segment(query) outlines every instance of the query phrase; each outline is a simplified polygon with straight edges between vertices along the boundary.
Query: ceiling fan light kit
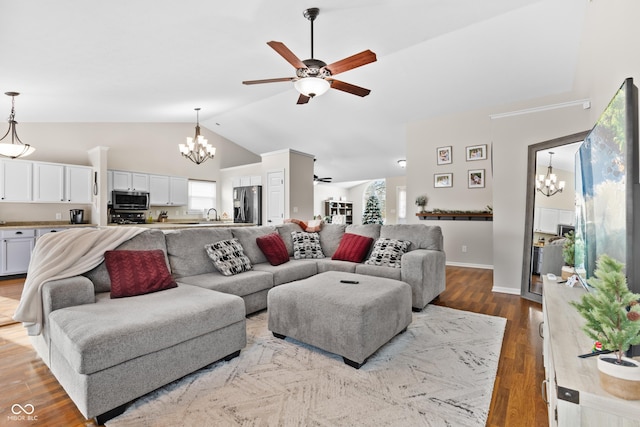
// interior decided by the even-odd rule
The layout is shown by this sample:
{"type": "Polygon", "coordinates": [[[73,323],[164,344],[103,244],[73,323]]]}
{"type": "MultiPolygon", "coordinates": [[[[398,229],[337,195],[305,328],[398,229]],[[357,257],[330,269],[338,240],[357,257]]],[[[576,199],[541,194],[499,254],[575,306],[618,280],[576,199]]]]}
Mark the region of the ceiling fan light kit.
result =
{"type": "Polygon", "coordinates": [[[375,53],[369,50],[364,51],[328,65],[323,61],[314,58],[314,32],[313,23],[319,14],[319,8],[310,8],[303,11],[303,16],[311,22],[311,58],[303,61],[301,60],[281,42],[271,41],[266,43],[279,54],[296,69],[296,77],[292,77],[243,81],[245,85],[292,81],[296,90],[300,93],[297,104],[307,104],[310,99],[324,94],[331,88],[363,97],[372,92],[368,89],[333,79],[332,76],[368,64],[377,60],[375,53]]]}

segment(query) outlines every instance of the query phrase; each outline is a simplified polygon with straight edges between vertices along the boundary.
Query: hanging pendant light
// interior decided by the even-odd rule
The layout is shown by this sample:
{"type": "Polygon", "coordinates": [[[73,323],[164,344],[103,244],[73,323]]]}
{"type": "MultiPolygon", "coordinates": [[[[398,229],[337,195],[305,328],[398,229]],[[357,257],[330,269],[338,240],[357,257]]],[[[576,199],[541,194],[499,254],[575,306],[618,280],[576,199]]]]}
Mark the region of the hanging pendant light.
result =
{"type": "Polygon", "coordinates": [[[209,144],[207,140],[200,134],[199,119],[199,114],[200,108],[195,108],[197,115],[197,121],[195,131],[195,136],[192,138],[188,136],[186,144],[179,144],[179,150],[182,155],[198,165],[215,156],[216,148],[209,144]]]}
{"type": "Polygon", "coordinates": [[[10,115],[8,120],[9,122],[9,128],[5,134],[0,140],[0,156],[11,158],[25,157],[32,154],[36,149],[28,144],[24,144],[17,135],[15,116],[15,97],[20,94],[17,92],[5,92],[5,95],[12,97],[12,106],[10,115]],[[4,140],[11,134],[11,139],[6,141],[4,140]]]}
{"type": "Polygon", "coordinates": [[[539,175],[536,180],[536,186],[537,190],[543,194],[548,197],[552,196],[560,192],[562,192],[565,186],[565,181],[558,182],[557,175],[553,173],[552,162],[552,157],[555,152],[549,152],[550,157],[549,164],[546,175],[539,175]]]}

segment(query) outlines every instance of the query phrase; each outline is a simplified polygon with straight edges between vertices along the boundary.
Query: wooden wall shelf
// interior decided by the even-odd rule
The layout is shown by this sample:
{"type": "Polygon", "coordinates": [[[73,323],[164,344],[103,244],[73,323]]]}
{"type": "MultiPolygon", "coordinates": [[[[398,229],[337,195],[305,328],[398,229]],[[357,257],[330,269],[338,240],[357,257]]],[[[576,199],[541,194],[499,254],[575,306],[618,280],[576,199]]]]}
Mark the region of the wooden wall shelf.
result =
{"type": "Polygon", "coordinates": [[[416,213],[416,217],[417,215],[420,220],[447,220],[470,221],[493,221],[493,215],[490,213],[416,213]]]}

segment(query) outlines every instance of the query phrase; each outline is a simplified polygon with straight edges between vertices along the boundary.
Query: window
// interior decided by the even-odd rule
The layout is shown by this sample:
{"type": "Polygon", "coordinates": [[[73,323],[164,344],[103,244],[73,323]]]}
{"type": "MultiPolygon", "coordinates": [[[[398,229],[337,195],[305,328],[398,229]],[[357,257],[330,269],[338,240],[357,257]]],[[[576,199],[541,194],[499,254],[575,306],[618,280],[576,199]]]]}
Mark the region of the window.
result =
{"type": "Polygon", "coordinates": [[[188,210],[190,214],[205,214],[211,208],[216,208],[216,182],[209,181],[189,180],[188,183],[188,210]]]}
{"type": "Polygon", "coordinates": [[[407,208],[406,197],[406,186],[400,186],[396,188],[397,194],[397,201],[398,223],[401,224],[406,223],[407,208]]]}

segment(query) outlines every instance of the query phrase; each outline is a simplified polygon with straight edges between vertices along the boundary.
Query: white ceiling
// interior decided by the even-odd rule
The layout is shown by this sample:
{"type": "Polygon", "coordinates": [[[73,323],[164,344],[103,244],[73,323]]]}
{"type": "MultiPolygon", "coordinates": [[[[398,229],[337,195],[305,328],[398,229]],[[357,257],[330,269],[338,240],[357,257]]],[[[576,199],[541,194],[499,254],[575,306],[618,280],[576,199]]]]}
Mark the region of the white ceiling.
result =
{"type": "MultiPolygon", "coordinates": [[[[246,0],[239,2],[196,0],[60,0],[0,1],[2,52],[0,63],[0,92],[15,91],[23,93],[16,101],[16,119],[23,122],[194,122],[194,107],[201,107],[201,124],[258,154],[288,148],[316,155],[316,174],[333,177],[335,181],[352,181],[404,174],[395,161],[405,157],[405,124],[433,116],[567,92],[572,89],[586,0],[313,0],[246,0]],[[315,57],[330,63],[369,48],[376,53],[379,61],[341,74],[338,79],[373,90],[365,99],[333,89],[305,105],[296,105],[298,95],[290,82],[245,86],[240,81],[294,76],[295,69],[265,43],[271,40],[284,42],[301,60],[310,57],[310,24],[301,14],[308,7],[320,7],[320,14],[315,23],[315,57]]],[[[0,112],[10,110],[10,98],[2,97],[0,112]]]]}

